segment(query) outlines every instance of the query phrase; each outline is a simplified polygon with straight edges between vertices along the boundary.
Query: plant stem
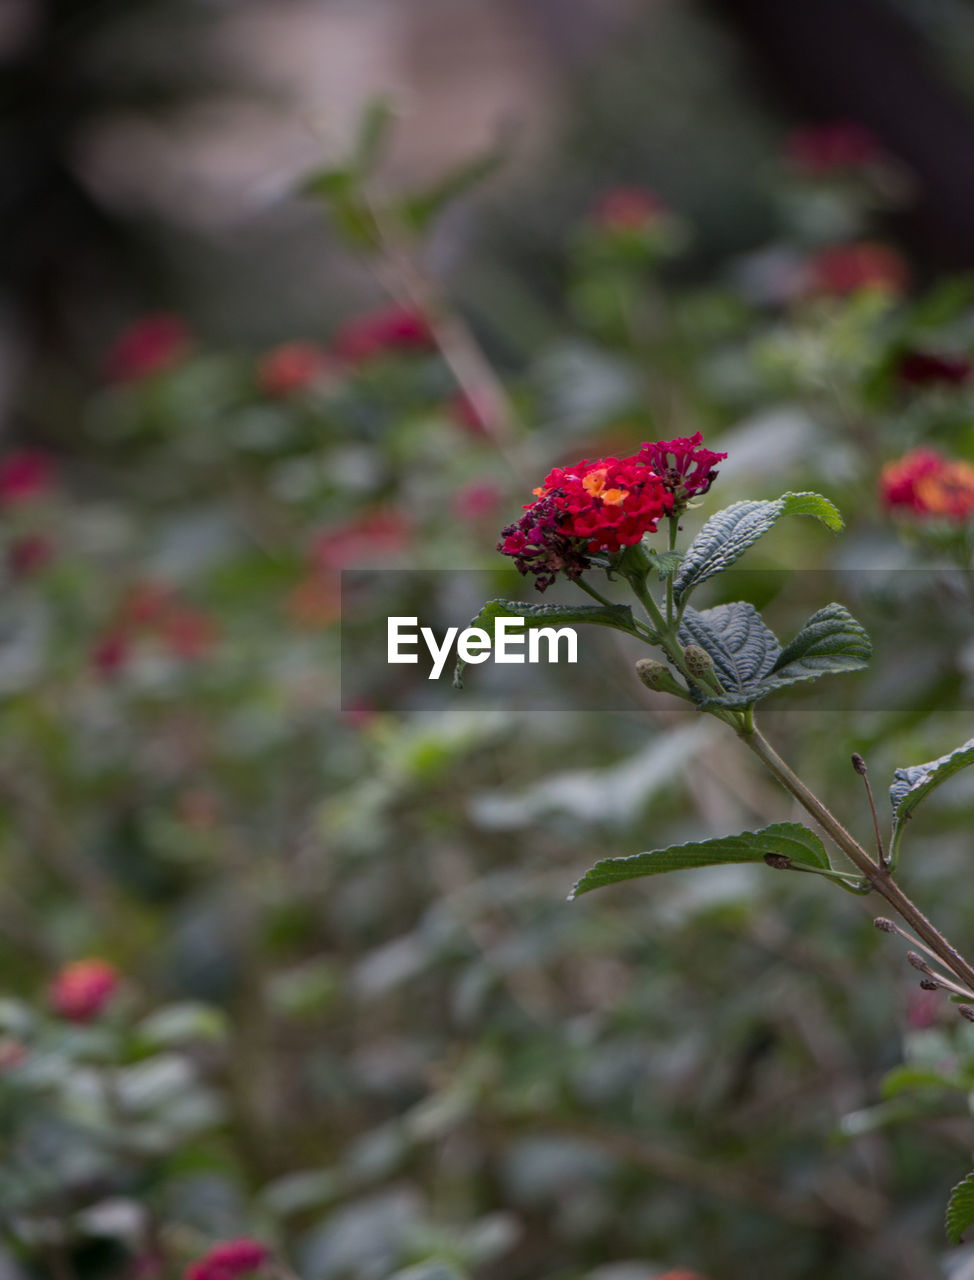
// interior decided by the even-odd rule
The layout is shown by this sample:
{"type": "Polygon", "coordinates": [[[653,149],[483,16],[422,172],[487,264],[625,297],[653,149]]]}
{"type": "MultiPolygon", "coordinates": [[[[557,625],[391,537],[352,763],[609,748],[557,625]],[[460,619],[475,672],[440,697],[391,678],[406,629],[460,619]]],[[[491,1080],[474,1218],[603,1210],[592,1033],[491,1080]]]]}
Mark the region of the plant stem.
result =
{"type": "Polygon", "coordinates": [[[830,811],[781,758],[758,730],[739,729],[739,737],[762,762],[772,775],[790,792],[862,874],[868,882],[912,928],[936,955],[968,988],[974,984],[974,969],[947,940],[893,879],[889,868],[876,862],[830,811]]]}

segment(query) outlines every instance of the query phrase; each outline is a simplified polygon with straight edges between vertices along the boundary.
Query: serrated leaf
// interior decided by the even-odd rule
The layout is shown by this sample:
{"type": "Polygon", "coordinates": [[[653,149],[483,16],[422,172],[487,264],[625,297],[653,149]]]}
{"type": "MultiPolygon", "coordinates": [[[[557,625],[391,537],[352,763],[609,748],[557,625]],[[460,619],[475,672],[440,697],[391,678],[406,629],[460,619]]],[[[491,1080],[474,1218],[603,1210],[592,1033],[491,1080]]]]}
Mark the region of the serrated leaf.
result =
{"type": "Polygon", "coordinates": [[[964,1232],[974,1223],[974,1170],[952,1189],[948,1203],[946,1217],[946,1232],[950,1243],[956,1245],[960,1243],[964,1232]]]}
{"type": "Polygon", "coordinates": [[[664,581],[676,573],[683,559],[683,552],[675,549],[663,551],[656,551],[647,547],[647,557],[651,566],[655,570],[660,581],[664,581]]]}
{"type": "Polygon", "coordinates": [[[701,612],[687,606],[680,626],[679,639],[684,645],[694,643],[706,650],[713,660],[717,677],[728,693],[743,693],[769,675],[780,652],[778,641],[752,604],[745,602],[731,602],[701,612]]]}
{"type": "Polygon", "coordinates": [[[974,739],[970,739],[955,750],[937,759],[920,765],[898,768],[894,772],[894,779],[889,792],[890,800],[893,811],[893,825],[890,854],[894,859],[907,821],[921,801],[934,789],[963,768],[974,763],[974,739]]]}
{"type": "Polygon", "coordinates": [[[693,642],[705,649],[712,657],[718,677],[726,692],[723,696],[704,697],[698,692],[694,696],[702,708],[742,709],[783,688],[818,677],[861,669],[872,653],[867,633],[842,605],[829,604],[812,616],[784,651],[752,605],[738,601],[700,612],[687,606],[680,628],[680,640],[685,644],[693,642]]]}
{"type": "Polygon", "coordinates": [[[595,864],[573,887],[570,900],[594,889],[637,878],[678,870],[733,863],[762,863],[767,853],[785,856],[797,864],[828,870],[829,864],[823,844],[816,834],[798,823],[777,823],[756,832],[749,832],[655,850],[625,857],[605,859],[595,864]]]}
{"type": "MultiPolygon", "coordinates": [[[[533,604],[517,601],[495,600],[487,602],[469,625],[484,630],[493,638],[495,633],[494,624],[498,618],[507,617],[525,618],[525,628],[534,628],[555,625],[587,624],[605,626],[637,635],[631,609],[628,605],[601,605],[533,604]]],[[[467,664],[460,658],[455,667],[453,684],[458,690],[463,687],[462,673],[467,664]]]]}
{"type": "Polygon", "coordinates": [[[776,500],[748,500],[736,503],[718,512],[708,520],[687,549],[674,584],[675,595],[679,600],[702,582],[729,567],[784,515],[807,515],[819,520],[835,533],[844,526],[839,512],[829,500],[814,492],[787,493],[776,500]]]}
{"type": "Polygon", "coordinates": [[[870,660],[872,649],[868,634],[862,626],[842,605],[833,602],[819,610],[809,618],[798,634],[779,655],[772,669],[780,680],[791,682],[795,680],[813,679],[822,674],[847,672],[862,669],[870,660]]]}

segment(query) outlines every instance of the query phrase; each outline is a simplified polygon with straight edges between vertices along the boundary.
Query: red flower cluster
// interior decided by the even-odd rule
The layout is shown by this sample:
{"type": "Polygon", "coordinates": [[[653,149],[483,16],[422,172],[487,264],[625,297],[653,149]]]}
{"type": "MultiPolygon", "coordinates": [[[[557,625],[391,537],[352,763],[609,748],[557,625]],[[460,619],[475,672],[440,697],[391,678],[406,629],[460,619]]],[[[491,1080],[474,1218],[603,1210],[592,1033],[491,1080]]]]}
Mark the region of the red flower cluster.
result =
{"type": "Polygon", "coordinates": [[[0,460],[0,505],[7,507],[36,500],[45,497],[55,485],[55,468],[50,456],[39,450],[26,448],[9,453],[0,460]]]}
{"type": "Polygon", "coordinates": [[[863,169],[883,158],[883,148],[876,136],[864,125],[851,121],[836,121],[797,129],[787,138],[785,149],[786,158],[796,170],[809,177],[820,178],[863,169]]]}
{"type": "Polygon", "coordinates": [[[134,586],[124,598],[113,623],[97,642],[92,653],[92,663],[99,673],[108,678],[116,676],[128,662],[134,641],[139,634],[155,636],[171,656],[188,662],[204,657],[218,642],[219,630],[211,615],[181,600],[171,584],[147,580],[134,586]]]}
{"type": "Polygon", "coordinates": [[[909,268],[904,258],[895,249],[878,243],[860,242],[825,248],[812,257],[806,265],[807,292],[844,297],[867,287],[896,295],[905,292],[910,280],[909,268]]]}
{"type": "Polygon", "coordinates": [[[184,1273],[184,1280],[230,1280],[257,1272],[269,1261],[270,1251],[261,1242],[247,1237],[241,1237],[214,1246],[201,1258],[187,1267],[184,1273]]]}
{"type": "Polygon", "coordinates": [[[667,210],[662,201],[652,192],[636,186],[621,186],[605,192],[593,209],[592,220],[600,229],[612,233],[623,233],[644,230],[667,215],[667,210]]]}
{"type": "Polygon", "coordinates": [[[962,461],[946,459],[933,449],[920,448],[886,464],[881,471],[879,484],[881,500],[891,509],[904,508],[919,516],[961,522],[974,518],[974,466],[962,461]]]}
{"type": "Polygon", "coordinates": [[[89,1022],[101,1013],[117,991],[121,980],[118,970],[112,965],[100,959],[90,958],[68,964],[56,976],[50,987],[49,997],[52,1008],[61,1017],[73,1022],[89,1022]]]}
{"type": "Polygon", "coordinates": [[[941,355],[915,350],[911,350],[902,354],[896,366],[896,374],[901,381],[916,386],[949,385],[960,385],[968,380],[974,368],[970,360],[961,356],[941,355]]]}
{"type": "Polygon", "coordinates": [[[138,382],[178,364],[188,352],[191,342],[189,330],[182,318],[172,313],[161,312],[145,316],[122,333],[109,351],[105,364],[106,377],[112,382],[127,383],[138,382]]]}
{"type": "Polygon", "coordinates": [[[706,493],[717,476],[716,464],[728,457],[725,452],[714,452],[703,447],[701,433],[697,432],[691,438],[677,438],[671,441],[646,443],[642,447],[637,456],[641,462],[650,467],[662,478],[666,486],[673,493],[676,504],[681,506],[692,497],[706,493]]]}
{"type": "Polygon", "coordinates": [[[644,444],[637,455],[623,459],[611,457],[554,469],[535,492],[538,500],[526,506],[524,517],[503,529],[497,550],[512,557],[521,574],[534,573],[538,590],[544,591],[561,571],[574,580],[589,566],[588,554],[602,551],[614,554],[640,541],[644,534],[655,532],[660,517],[679,513],[693,494],[706,492],[716,475],[714,464],[726,456],[703,448],[699,432],[693,438],[644,444]]]}
{"type": "Polygon", "coordinates": [[[389,509],[377,509],[350,521],[324,530],[317,535],[312,548],[312,561],[317,569],[336,570],[354,566],[356,562],[381,560],[401,552],[409,540],[410,529],[405,517],[397,511],[389,509]]]}
{"type": "Polygon", "coordinates": [[[257,385],[267,397],[283,399],[313,385],[326,371],[329,363],[327,354],[316,344],[304,341],[293,341],[274,347],[261,358],[257,370],[257,385]]]}
{"type": "Polygon", "coordinates": [[[347,362],[358,364],[390,351],[428,350],[434,346],[434,340],[430,324],[425,315],[416,308],[397,305],[393,305],[369,313],[346,323],[335,336],[334,348],[338,356],[347,362]]]}

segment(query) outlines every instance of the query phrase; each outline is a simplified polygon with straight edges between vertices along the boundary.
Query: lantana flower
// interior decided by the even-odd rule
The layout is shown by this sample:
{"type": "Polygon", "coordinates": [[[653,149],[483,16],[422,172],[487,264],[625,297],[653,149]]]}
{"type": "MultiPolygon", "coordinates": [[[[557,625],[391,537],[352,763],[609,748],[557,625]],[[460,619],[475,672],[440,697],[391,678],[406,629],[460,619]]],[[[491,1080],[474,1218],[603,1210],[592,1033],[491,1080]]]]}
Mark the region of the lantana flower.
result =
{"type": "Polygon", "coordinates": [[[262,356],[257,366],[257,384],[262,393],[271,398],[285,399],[315,384],[327,370],[329,361],[325,352],[316,344],[305,341],[292,341],[274,347],[262,356]]]}
{"type": "Polygon", "coordinates": [[[49,994],[51,1006],[58,1015],[67,1020],[81,1023],[92,1021],[104,1010],[116,993],[121,983],[121,975],[114,965],[98,958],[89,958],[72,962],[61,969],[52,982],[49,994]]]}
{"type": "Polygon", "coordinates": [[[187,1267],[184,1273],[184,1280],[233,1280],[237,1277],[248,1276],[259,1273],[270,1258],[270,1251],[263,1243],[248,1237],[241,1237],[215,1245],[202,1257],[187,1267]]]}
{"type": "Polygon", "coordinates": [[[348,321],[334,337],[334,350],[339,357],[351,363],[361,363],[388,352],[425,351],[435,346],[430,324],[425,315],[416,308],[393,304],[348,321]]]}
{"type": "Polygon", "coordinates": [[[536,501],[525,507],[525,516],[503,529],[497,550],[513,558],[520,573],[534,573],[538,590],[544,591],[560,572],[574,581],[590,565],[589,555],[602,552],[614,555],[639,542],[645,534],[654,533],[661,517],[678,514],[694,494],[707,491],[716,474],[714,464],[726,456],[703,448],[699,432],[694,437],[644,444],[637,455],[622,459],[614,457],[582,461],[569,468],[554,468],[535,492],[536,501]]]}
{"type": "Polygon", "coordinates": [[[47,496],[54,487],[56,479],[55,465],[49,455],[39,449],[25,448],[10,452],[0,459],[0,505],[7,507],[34,501],[47,496]]]}
{"type": "Polygon", "coordinates": [[[836,296],[846,296],[867,288],[884,292],[895,296],[905,292],[910,282],[910,274],[907,262],[897,250],[884,244],[869,242],[859,242],[849,244],[830,246],[819,251],[806,264],[806,284],[808,293],[836,296]]]}
{"type": "Polygon", "coordinates": [[[123,383],[136,383],[176,365],[188,354],[191,344],[190,331],[181,317],[172,313],[161,312],[147,315],[134,323],[117,338],[105,361],[105,372],[109,381],[123,383]]]}
{"type": "Polygon", "coordinates": [[[804,176],[812,178],[832,177],[865,169],[884,158],[884,150],[879,140],[868,127],[854,121],[841,120],[798,128],[789,135],[785,145],[785,156],[792,166],[804,176]]]}
{"type": "Polygon", "coordinates": [[[963,461],[945,458],[934,449],[919,448],[885,465],[881,471],[879,484],[881,500],[890,509],[904,508],[916,516],[959,522],[974,518],[974,466],[963,461]]]}

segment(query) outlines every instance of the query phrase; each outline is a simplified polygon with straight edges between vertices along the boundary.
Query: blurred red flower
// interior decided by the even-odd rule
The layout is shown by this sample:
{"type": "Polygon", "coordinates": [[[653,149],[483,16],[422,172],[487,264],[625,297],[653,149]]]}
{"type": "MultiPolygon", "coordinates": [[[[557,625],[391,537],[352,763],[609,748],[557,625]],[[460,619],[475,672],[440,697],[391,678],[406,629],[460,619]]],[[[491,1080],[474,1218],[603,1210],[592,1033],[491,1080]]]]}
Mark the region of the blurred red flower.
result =
{"type": "Polygon", "coordinates": [[[620,186],[606,191],[597,202],[592,211],[591,219],[600,229],[613,233],[644,230],[667,215],[668,210],[664,204],[653,192],[637,186],[620,186]]]}
{"type": "Polygon", "coordinates": [[[910,271],[907,262],[897,250],[882,244],[866,242],[838,245],[821,250],[806,263],[806,291],[810,293],[843,296],[868,288],[884,291],[896,295],[904,293],[910,283],[910,271]]]}
{"type": "Polygon", "coordinates": [[[130,656],[131,648],[128,636],[119,628],[112,628],[101,636],[96,642],[91,654],[91,662],[96,671],[105,678],[112,678],[118,675],[126,665],[130,656]]]}
{"type": "Polygon", "coordinates": [[[358,562],[366,561],[371,562],[398,554],[407,546],[411,532],[409,523],[401,513],[391,509],[380,509],[362,515],[345,523],[321,531],[314,540],[311,555],[313,564],[319,569],[336,570],[353,566],[358,562]]]}
{"type": "Polygon", "coordinates": [[[263,355],[257,366],[257,383],[260,390],[266,395],[273,398],[285,398],[307,388],[316,382],[327,369],[329,361],[325,352],[317,345],[304,341],[294,341],[279,345],[263,355]]]}
{"type": "Polygon", "coordinates": [[[142,317],[122,333],[111,347],[105,361],[105,372],[109,381],[121,383],[138,382],[178,364],[188,353],[191,343],[190,331],[182,318],[173,313],[159,312],[142,317]]]}
{"type": "Polygon", "coordinates": [[[53,461],[46,453],[35,449],[26,448],[6,454],[0,461],[0,505],[8,506],[31,501],[45,496],[54,488],[56,474],[53,461]]]}
{"type": "Polygon", "coordinates": [[[476,481],[460,489],[454,496],[451,503],[451,509],[454,515],[462,520],[475,521],[494,513],[502,502],[502,494],[496,486],[486,481],[476,481]]]}
{"type": "Polygon", "coordinates": [[[418,308],[399,305],[391,305],[349,321],[339,329],[334,339],[334,349],[338,356],[351,363],[361,363],[384,353],[430,350],[436,344],[428,319],[418,308]]]}
{"type": "Polygon", "coordinates": [[[270,1250],[260,1242],[251,1238],[241,1237],[214,1246],[201,1258],[187,1267],[184,1273],[184,1280],[227,1280],[259,1271],[270,1258],[270,1250]]]}
{"type": "Polygon", "coordinates": [[[959,522],[974,518],[974,466],[963,461],[946,459],[934,449],[920,448],[886,464],[880,473],[879,486],[881,500],[889,509],[904,508],[919,516],[944,519],[959,522]]]}
{"type": "Polygon", "coordinates": [[[159,633],[164,644],[173,656],[186,660],[194,660],[204,656],[214,648],[219,636],[219,630],[214,619],[206,612],[187,605],[176,605],[163,615],[158,624],[159,633]]]}
{"type": "Polygon", "coordinates": [[[54,546],[49,538],[41,534],[28,534],[14,539],[8,548],[7,561],[9,572],[15,577],[28,577],[49,563],[54,553],[54,546]]]}
{"type": "Polygon", "coordinates": [[[907,351],[900,356],[895,372],[900,380],[915,386],[946,385],[960,385],[968,380],[974,368],[970,360],[961,356],[941,355],[920,351],[907,351]]]}
{"type": "Polygon", "coordinates": [[[94,958],[75,961],[65,966],[55,977],[50,988],[49,995],[51,1006],[58,1015],[70,1021],[81,1022],[91,1021],[101,1013],[118,990],[121,980],[120,972],[108,962],[94,958]]]}
{"type": "Polygon", "coordinates": [[[785,156],[795,169],[810,177],[824,177],[864,168],[882,158],[884,154],[882,144],[868,127],[853,121],[842,120],[797,128],[786,139],[785,156]]]}
{"type": "Polygon", "coordinates": [[[482,437],[489,435],[493,415],[486,397],[482,395],[475,396],[463,391],[458,391],[447,404],[447,411],[452,421],[462,427],[472,435],[482,437]]]}

